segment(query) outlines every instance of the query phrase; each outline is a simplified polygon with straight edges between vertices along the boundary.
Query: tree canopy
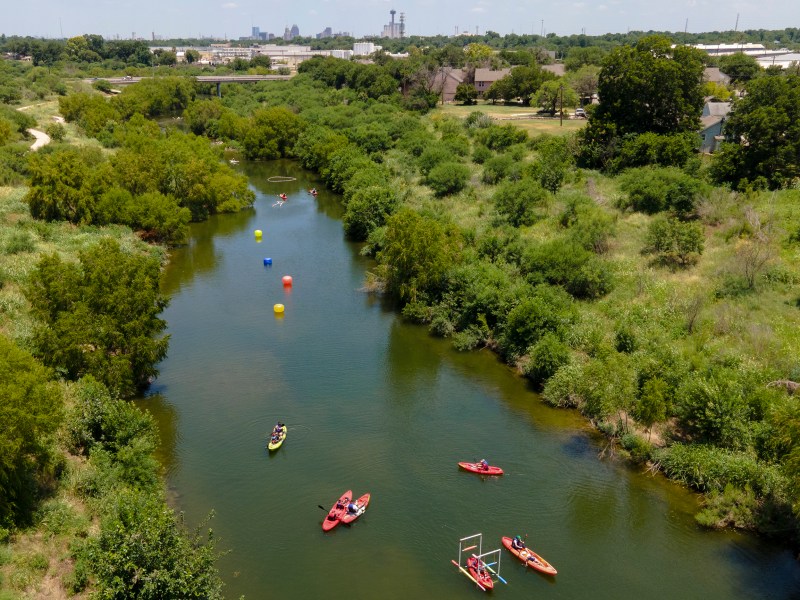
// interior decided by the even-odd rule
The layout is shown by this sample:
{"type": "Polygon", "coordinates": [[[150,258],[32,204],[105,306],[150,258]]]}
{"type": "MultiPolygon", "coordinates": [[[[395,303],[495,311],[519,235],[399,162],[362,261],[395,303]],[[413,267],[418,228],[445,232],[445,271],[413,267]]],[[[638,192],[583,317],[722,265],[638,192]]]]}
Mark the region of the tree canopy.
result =
{"type": "Polygon", "coordinates": [[[168,302],[159,291],[160,263],[156,258],[142,254],[125,252],[113,239],[103,239],[100,243],[80,253],[80,264],[65,262],[56,254],[43,257],[31,277],[26,293],[34,312],[42,321],[34,335],[35,353],[50,367],[57,369],[73,380],[90,373],[116,394],[129,397],[146,385],[157,373],[156,364],[166,356],[168,338],[161,335],[167,324],[158,316],[168,302]]]}

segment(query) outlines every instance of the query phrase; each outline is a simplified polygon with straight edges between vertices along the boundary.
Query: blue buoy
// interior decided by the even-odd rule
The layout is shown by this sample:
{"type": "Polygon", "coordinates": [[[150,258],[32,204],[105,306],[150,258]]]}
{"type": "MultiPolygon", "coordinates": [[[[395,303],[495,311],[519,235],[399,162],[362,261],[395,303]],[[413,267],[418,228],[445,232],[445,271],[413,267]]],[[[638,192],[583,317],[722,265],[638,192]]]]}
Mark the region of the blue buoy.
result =
{"type": "Polygon", "coordinates": [[[264,258],[263,260],[263,264],[266,266],[271,266],[272,264],[272,258],[264,258]]]}

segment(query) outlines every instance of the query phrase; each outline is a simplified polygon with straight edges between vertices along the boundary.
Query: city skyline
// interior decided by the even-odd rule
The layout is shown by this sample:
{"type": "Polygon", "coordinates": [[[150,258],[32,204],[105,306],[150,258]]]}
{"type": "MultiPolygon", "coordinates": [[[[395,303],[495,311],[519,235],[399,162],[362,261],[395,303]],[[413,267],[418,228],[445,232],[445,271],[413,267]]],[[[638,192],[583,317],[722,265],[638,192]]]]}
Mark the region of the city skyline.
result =
{"type": "Polygon", "coordinates": [[[202,37],[235,39],[249,35],[253,26],[280,36],[286,27],[297,24],[302,37],[311,37],[329,27],[336,31],[350,31],[356,38],[379,36],[390,19],[390,9],[405,14],[405,34],[425,36],[494,31],[502,35],[554,33],[560,35],[585,33],[592,36],[638,30],[706,32],[754,29],[778,29],[800,25],[800,2],[785,0],[737,1],[723,11],[707,0],[686,0],[676,3],[655,3],[637,0],[577,1],[561,5],[527,0],[492,4],[487,0],[407,0],[400,2],[385,0],[300,0],[290,4],[249,0],[174,0],[167,5],[150,0],[104,0],[30,0],[7,6],[0,28],[0,34],[56,38],[92,33],[108,38],[151,37],[153,33],[160,39],[202,37]]]}

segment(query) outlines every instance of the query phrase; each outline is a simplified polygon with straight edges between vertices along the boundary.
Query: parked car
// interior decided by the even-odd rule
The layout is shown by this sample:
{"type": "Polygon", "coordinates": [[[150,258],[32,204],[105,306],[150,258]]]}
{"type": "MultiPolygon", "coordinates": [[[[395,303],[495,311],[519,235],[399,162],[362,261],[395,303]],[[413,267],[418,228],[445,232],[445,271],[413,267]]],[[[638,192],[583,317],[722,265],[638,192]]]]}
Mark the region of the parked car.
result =
{"type": "Polygon", "coordinates": [[[575,111],[575,117],[580,118],[587,118],[587,115],[585,109],[581,108],[577,108],[575,111]]]}

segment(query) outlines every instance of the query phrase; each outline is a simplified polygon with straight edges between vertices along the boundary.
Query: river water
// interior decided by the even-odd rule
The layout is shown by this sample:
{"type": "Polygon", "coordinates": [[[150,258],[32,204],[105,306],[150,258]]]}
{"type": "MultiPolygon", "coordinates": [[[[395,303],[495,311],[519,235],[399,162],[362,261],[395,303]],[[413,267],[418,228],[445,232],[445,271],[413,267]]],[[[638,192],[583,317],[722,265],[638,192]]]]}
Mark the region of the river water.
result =
{"type": "Polygon", "coordinates": [[[800,569],[789,551],[744,534],[702,531],[691,517],[698,507],[696,496],[660,477],[644,474],[604,455],[605,441],[595,436],[576,413],[545,407],[520,379],[488,352],[458,353],[445,341],[430,337],[424,328],[406,324],[377,298],[359,290],[372,263],[342,236],[340,199],[325,191],[318,180],[291,162],[279,162],[239,165],[258,194],[254,209],[192,225],[190,244],[173,252],[164,283],[172,302],[164,314],[171,337],[169,354],[145,404],[157,417],[162,435],[161,457],[174,503],[195,526],[213,510],[212,526],[226,555],[218,561],[228,598],[324,598],[337,599],[476,598],[482,593],[449,562],[457,557],[459,538],[482,532],[484,552],[499,547],[502,535],[527,534],[527,543],[560,571],[554,579],[526,569],[503,549],[499,571],[509,585],[499,584],[493,593],[502,598],[638,599],[643,598],[800,598],[800,569]],[[320,526],[326,510],[346,489],[373,494],[368,512],[353,524],[323,533],[320,526]],[[503,477],[487,479],[458,470],[456,462],[484,457],[507,470],[503,477]],[[265,450],[268,432],[278,419],[289,425],[284,447],[270,454],[265,450]],[[266,181],[276,174],[298,178],[280,185],[266,181]],[[274,206],[280,191],[290,196],[284,206],[274,206]],[[274,303],[286,305],[283,318],[273,314],[274,303]],[[284,289],[281,276],[291,274],[295,285],[284,289]],[[323,190],[316,200],[305,191],[315,185],[323,190]],[[260,244],[252,235],[256,228],[264,231],[260,244]]]}

